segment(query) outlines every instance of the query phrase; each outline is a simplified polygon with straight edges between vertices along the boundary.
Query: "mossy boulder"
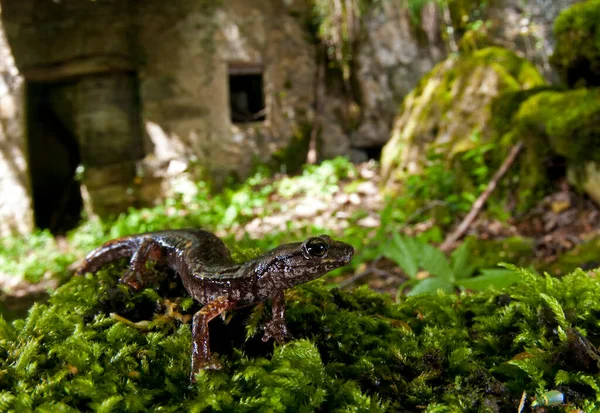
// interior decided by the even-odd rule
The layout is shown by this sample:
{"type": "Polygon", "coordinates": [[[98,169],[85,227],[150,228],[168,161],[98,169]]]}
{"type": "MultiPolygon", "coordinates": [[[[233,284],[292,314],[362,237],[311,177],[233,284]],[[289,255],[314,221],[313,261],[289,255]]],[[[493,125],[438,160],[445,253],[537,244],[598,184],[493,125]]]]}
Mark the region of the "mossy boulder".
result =
{"type": "Polygon", "coordinates": [[[510,51],[499,47],[489,47],[467,54],[449,58],[436,66],[420,83],[418,87],[405,98],[395,122],[391,138],[383,150],[381,164],[384,184],[392,189],[408,175],[419,173],[425,163],[427,153],[432,150],[444,151],[451,163],[455,156],[475,147],[500,138],[500,134],[496,133],[492,122],[493,118],[492,103],[499,96],[506,93],[512,93],[545,85],[544,79],[533,65],[510,51]]]}
{"type": "Polygon", "coordinates": [[[521,175],[532,182],[542,182],[547,174],[543,163],[545,158],[559,156],[565,159],[573,181],[581,185],[589,195],[600,202],[600,183],[594,173],[600,160],[600,89],[581,89],[568,91],[544,91],[528,98],[519,108],[518,112],[514,115],[510,132],[511,139],[521,139],[528,148],[525,155],[526,161],[522,163],[521,175]]]}
{"type": "Polygon", "coordinates": [[[556,39],[556,48],[551,60],[567,84],[572,87],[577,86],[584,86],[593,87],[600,86],[600,0],[590,0],[574,5],[560,14],[554,22],[554,32],[556,39]]]}
{"type": "Polygon", "coordinates": [[[0,412],[151,411],[273,411],[344,411],[365,412],[516,411],[523,393],[528,411],[532,405],[544,406],[551,394],[556,411],[591,410],[600,396],[599,336],[600,282],[580,271],[557,280],[518,270],[522,282],[506,290],[469,294],[437,294],[412,297],[397,305],[391,299],[364,288],[349,292],[329,288],[322,282],[315,282],[287,292],[288,326],[294,339],[282,346],[262,342],[258,325],[269,316],[265,306],[233,312],[224,323],[220,318],[211,322],[211,343],[225,365],[223,370],[201,372],[194,386],[188,380],[191,336],[189,324],[181,323],[198,308],[190,299],[176,296],[181,287],[168,280],[162,288],[133,293],[115,282],[120,272],[111,267],[94,276],[76,277],[53,293],[49,305],[35,304],[26,319],[7,323],[0,316],[0,412]],[[129,320],[118,319],[113,312],[129,320]]]}

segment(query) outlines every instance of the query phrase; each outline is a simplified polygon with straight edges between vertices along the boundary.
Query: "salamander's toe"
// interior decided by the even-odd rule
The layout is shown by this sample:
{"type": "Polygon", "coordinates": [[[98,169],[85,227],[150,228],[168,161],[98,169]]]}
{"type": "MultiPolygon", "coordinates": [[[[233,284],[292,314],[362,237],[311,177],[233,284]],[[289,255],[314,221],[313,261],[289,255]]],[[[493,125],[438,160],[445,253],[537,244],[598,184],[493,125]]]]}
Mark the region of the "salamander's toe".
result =
{"type": "Polygon", "coordinates": [[[263,326],[264,334],[262,341],[267,342],[270,338],[274,338],[277,342],[281,344],[285,342],[290,336],[286,326],[283,322],[277,322],[272,320],[263,326]]]}
{"type": "Polygon", "coordinates": [[[140,282],[140,278],[135,272],[131,270],[127,270],[125,274],[121,277],[120,282],[128,286],[134,290],[138,291],[142,289],[144,285],[140,282]]]}

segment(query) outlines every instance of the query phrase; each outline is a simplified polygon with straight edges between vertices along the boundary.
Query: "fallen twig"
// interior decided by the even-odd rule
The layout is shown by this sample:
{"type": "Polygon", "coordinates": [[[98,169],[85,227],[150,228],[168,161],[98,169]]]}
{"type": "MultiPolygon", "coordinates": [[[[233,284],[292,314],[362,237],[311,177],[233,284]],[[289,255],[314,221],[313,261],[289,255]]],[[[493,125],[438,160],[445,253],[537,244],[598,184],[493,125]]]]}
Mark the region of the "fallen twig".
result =
{"type": "Polygon", "coordinates": [[[484,191],[480,195],[474,203],[470,211],[467,215],[454,231],[448,235],[439,248],[445,252],[449,250],[460,237],[462,237],[479,213],[491,194],[495,189],[498,182],[514,162],[517,156],[523,147],[522,141],[518,141],[512,148],[504,162],[496,172],[484,191]]]}

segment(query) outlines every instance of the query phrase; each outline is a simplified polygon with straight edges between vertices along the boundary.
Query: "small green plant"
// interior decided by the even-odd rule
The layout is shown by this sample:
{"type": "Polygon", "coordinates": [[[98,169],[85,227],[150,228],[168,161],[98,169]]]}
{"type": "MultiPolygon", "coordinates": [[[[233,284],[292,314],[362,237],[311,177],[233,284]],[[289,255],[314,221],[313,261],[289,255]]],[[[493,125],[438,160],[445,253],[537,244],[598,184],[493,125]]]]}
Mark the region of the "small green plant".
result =
{"type": "MultiPolygon", "coordinates": [[[[394,234],[392,241],[384,246],[384,255],[397,263],[411,280],[405,282],[404,287],[412,287],[408,294],[410,296],[425,293],[431,293],[441,290],[445,292],[451,292],[458,288],[479,291],[489,288],[502,288],[516,283],[520,277],[513,270],[500,268],[496,269],[479,269],[480,276],[472,277],[477,269],[469,263],[470,252],[469,241],[466,241],[453,251],[449,258],[439,249],[415,238],[394,234]],[[430,275],[426,278],[418,277],[424,271],[430,275]]],[[[400,295],[404,289],[399,289],[400,295]]]]}
{"type": "Polygon", "coordinates": [[[421,219],[426,219],[430,216],[434,216],[439,225],[448,225],[453,222],[457,214],[468,212],[476,198],[482,193],[488,183],[492,173],[490,166],[490,155],[497,147],[498,143],[481,144],[479,133],[474,133],[469,139],[474,147],[457,156],[454,163],[459,163],[458,167],[448,163],[447,154],[440,148],[431,149],[427,155],[427,160],[423,171],[419,174],[409,176],[406,181],[405,194],[391,201],[394,209],[403,211],[404,216],[408,216],[413,212],[421,210],[425,207],[436,203],[443,206],[443,208],[429,209],[422,214],[421,219]]]}

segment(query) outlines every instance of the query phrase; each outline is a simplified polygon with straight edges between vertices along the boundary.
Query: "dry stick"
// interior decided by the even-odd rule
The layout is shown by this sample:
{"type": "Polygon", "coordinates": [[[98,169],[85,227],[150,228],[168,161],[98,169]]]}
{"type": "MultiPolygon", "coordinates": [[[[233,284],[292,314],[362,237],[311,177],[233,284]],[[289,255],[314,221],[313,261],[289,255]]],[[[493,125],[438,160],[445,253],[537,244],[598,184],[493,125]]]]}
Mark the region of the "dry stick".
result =
{"type": "Polygon", "coordinates": [[[468,228],[472,223],[496,187],[498,182],[514,162],[517,156],[523,147],[523,143],[520,141],[513,146],[509,154],[488,184],[485,190],[480,195],[474,203],[470,211],[456,229],[456,230],[447,236],[443,243],[439,247],[442,251],[447,252],[460,237],[462,237],[468,228]]]}

